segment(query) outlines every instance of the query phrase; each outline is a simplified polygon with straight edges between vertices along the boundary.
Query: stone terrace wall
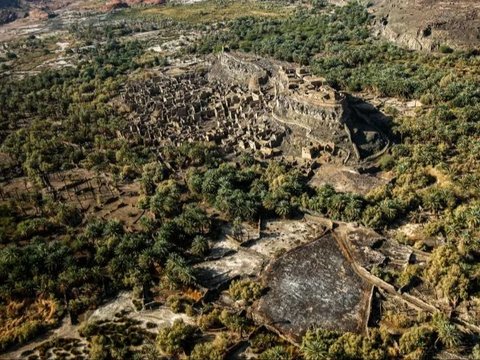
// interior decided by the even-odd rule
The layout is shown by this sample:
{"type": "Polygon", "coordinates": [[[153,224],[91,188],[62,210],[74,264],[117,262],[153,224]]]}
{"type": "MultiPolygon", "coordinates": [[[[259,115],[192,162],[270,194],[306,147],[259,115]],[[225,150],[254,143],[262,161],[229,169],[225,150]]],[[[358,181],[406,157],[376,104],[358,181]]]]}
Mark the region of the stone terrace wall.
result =
{"type": "Polygon", "coordinates": [[[348,112],[342,103],[324,106],[313,104],[296,96],[286,95],[283,94],[276,97],[273,112],[276,118],[288,124],[296,125],[307,129],[307,133],[312,139],[316,139],[320,142],[337,142],[342,141],[348,136],[345,132],[345,117],[348,112]]]}

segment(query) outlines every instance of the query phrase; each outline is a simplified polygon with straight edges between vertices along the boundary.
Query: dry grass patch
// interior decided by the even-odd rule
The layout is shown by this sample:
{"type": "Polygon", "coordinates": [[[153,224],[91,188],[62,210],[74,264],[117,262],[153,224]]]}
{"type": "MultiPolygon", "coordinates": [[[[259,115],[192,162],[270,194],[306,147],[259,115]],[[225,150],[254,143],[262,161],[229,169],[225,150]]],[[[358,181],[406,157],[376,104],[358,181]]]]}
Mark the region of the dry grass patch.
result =
{"type": "Polygon", "coordinates": [[[293,12],[293,7],[271,2],[241,1],[220,1],[211,0],[185,5],[173,4],[159,7],[159,6],[144,8],[132,8],[118,14],[119,17],[135,17],[142,18],[146,20],[154,20],[160,18],[170,18],[177,21],[197,24],[224,21],[246,16],[267,17],[285,17],[289,15],[293,12]]]}

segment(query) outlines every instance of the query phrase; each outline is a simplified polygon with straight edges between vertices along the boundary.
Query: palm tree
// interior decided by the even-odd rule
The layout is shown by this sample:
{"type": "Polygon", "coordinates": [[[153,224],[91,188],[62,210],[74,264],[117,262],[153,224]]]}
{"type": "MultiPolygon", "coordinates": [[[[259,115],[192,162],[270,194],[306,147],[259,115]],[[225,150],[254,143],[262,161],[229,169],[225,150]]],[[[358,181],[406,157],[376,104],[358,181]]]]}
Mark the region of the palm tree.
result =
{"type": "Polygon", "coordinates": [[[433,316],[433,323],[437,332],[438,337],[436,341],[440,340],[443,345],[448,348],[453,348],[459,345],[461,341],[461,334],[456,326],[447,319],[445,315],[438,313],[433,316]]]}
{"type": "Polygon", "coordinates": [[[380,208],[382,213],[386,218],[389,222],[390,221],[394,220],[397,215],[397,211],[396,204],[394,200],[387,199],[380,201],[380,208]]]}
{"type": "Polygon", "coordinates": [[[205,211],[196,206],[189,206],[184,209],[182,214],[177,218],[177,222],[184,232],[188,235],[193,235],[197,233],[207,233],[210,227],[210,222],[208,217],[205,211]]]}
{"type": "Polygon", "coordinates": [[[259,359],[264,360],[290,360],[294,359],[293,355],[283,346],[275,346],[269,349],[268,349],[260,355],[259,359]]]}
{"type": "Polygon", "coordinates": [[[291,213],[292,213],[293,209],[289,201],[287,200],[282,200],[280,201],[279,201],[275,209],[276,214],[284,218],[288,217],[291,213]]]}
{"type": "Polygon", "coordinates": [[[469,229],[478,229],[480,226],[480,203],[477,202],[476,204],[469,208],[466,212],[466,223],[469,229]]]}
{"type": "Polygon", "coordinates": [[[193,239],[192,244],[190,248],[190,251],[193,255],[198,256],[204,256],[208,252],[210,248],[209,247],[208,239],[202,235],[198,235],[193,239]]]}
{"type": "Polygon", "coordinates": [[[179,284],[186,285],[190,285],[195,283],[195,277],[192,270],[188,265],[183,257],[173,252],[169,257],[166,262],[165,273],[170,282],[174,285],[179,284]]]}
{"type": "Polygon", "coordinates": [[[303,339],[301,347],[301,351],[303,356],[306,360],[319,360],[328,359],[329,354],[328,351],[331,345],[336,341],[339,336],[340,335],[332,331],[318,329],[316,330],[311,330],[307,332],[303,339]]]}
{"type": "Polygon", "coordinates": [[[159,186],[155,194],[151,197],[150,204],[150,209],[155,216],[161,218],[168,217],[175,214],[179,211],[180,195],[180,191],[176,183],[170,180],[159,185],[159,186]]]}
{"type": "Polygon", "coordinates": [[[203,178],[203,181],[201,190],[204,195],[211,195],[216,193],[218,188],[219,188],[218,184],[218,180],[215,176],[216,174],[210,170],[205,173],[205,174],[203,178]]]}
{"type": "Polygon", "coordinates": [[[274,210],[277,205],[277,200],[272,193],[267,193],[263,200],[263,205],[265,209],[270,210],[274,210]]]}
{"type": "Polygon", "coordinates": [[[345,198],[340,194],[336,194],[330,198],[330,200],[328,204],[328,209],[327,214],[332,217],[338,219],[341,217],[341,213],[344,208],[345,208],[346,204],[345,198]]]}
{"type": "Polygon", "coordinates": [[[364,203],[362,199],[355,197],[351,197],[347,205],[344,210],[344,214],[347,221],[352,221],[357,220],[361,217],[362,211],[364,207],[364,203]]]}
{"type": "Polygon", "coordinates": [[[157,235],[156,239],[151,249],[153,256],[158,259],[157,262],[162,261],[167,258],[170,253],[174,247],[174,245],[170,242],[163,236],[159,236],[157,235]]]}

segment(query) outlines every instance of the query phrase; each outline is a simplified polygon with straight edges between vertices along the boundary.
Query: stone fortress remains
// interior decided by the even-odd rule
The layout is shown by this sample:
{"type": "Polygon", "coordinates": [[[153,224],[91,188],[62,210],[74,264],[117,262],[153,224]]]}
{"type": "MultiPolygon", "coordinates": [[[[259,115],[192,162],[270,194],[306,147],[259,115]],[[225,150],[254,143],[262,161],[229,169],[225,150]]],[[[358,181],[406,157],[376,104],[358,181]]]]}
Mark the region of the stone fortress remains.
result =
{"type": "Polygon", "coordinates": [[[290,156],[312,160],[317,157],[325,159],[354,163],[371,156],[388,146],[388,141],[382,132],[354,115],[346,97],[329,86],[323,78],[312,76],[306,67],[294,68],[291,64],[272,61],[244,54],[224,52],[201,63],[184,67],[171,67],[149,79],[129,83],[121,96],[122,105],[130,114],[131,120],[129,130],[123,136],[139,136],[148,145],[160,146],[198,141],[214,142],[228,151],[247,150],[267,157],[290,156]]]}

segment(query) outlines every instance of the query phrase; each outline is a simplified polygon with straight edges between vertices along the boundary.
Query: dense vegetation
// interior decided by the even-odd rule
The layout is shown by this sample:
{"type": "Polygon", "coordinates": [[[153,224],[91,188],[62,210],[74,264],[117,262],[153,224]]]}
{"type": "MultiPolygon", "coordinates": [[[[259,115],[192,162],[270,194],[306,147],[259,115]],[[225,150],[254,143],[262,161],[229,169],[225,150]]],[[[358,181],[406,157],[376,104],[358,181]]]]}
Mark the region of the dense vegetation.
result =
{"type": "Polygon", "coordinates": [[[241,18],[233,21],[226,31],[208,37],[191,51],[201,52],[237,50],[254,52],[259,54],[310,65],[316,74],[324,76],[330,84],[342,90],[373,93],[379,96],[406,99],[418,99],[426,106],[414,116],[399,118],[395,109],[385,109],[393,114],[394,131],[400,141],[381,162],[385,169],[392,169],[396,175],[395,182],[371,195],[374,206],[366,207],[363,199],[346,195],[333,197],[334,203],[329,202],[333,194],[331,189],[319,189],[317,198],[310,202],[310,207],[345,220],[356,220],[362,212],[365,224],[376,228],[392,225],[399,216],[407,216],[419,223],[427,223],[425,236],[442,236],[448,243],[434,250],[435,258],[454,253],[450,262],[445,259],[445,263],[456,268],[453,272],[433,266],[425,278],[447,296],[461,283],[461,298],[466,299],[480,290],[478,257],[480,253],[479,230],[480,192],[478,186],[480,168],[478,138],[480,134],[479,112],[480,78],[478,71],[480,60],[477,51],[457,52],[446,55],[422,54],[405,50],[370,36],[370,18],[364,6],[353,3],[327,12],[322,9],[300,10],[294,15],[285,19],[241,18]],[[459,282],[453,281],[452,276],[461,278],[459,282]]]}
{"type": "MultiPolygon", "coordinates": [[[[27,341],[68,315],[75,321],[84,311],[98,307],[104,300],[124,289],[133,289],[140,303],[150,301],[155,292],[177,292],[166,300],[171,309],[197,315],[197,325],[178,322],[158,332],[156,338],[136,329],[143,339],[127,336],[134,322],[110,327],[100,324],[81,330],[91,343],[91,358],[171,358],[187,356],[191,359],[221,359],[237,339],[244,339],[255,326],[245,315],[199,303],[183,294],[200,291],[194,265],[206,257],[221,225],[255,221],[260,217],[292,218],[309,210],[339,221],[354,221],[381,231],[398,227],[404,220],[424,226],[424,239],[440,239],[436,247],[422,241],[410,244],[432,253],[424,270],[409,265],[401,274],[378,271],[379,276],[401,288],[416,278],[446,302],[447,313],[454,314],[460,305],[473,307],[480,292],[480,120],[480,58],[475,51],[433,55],[407,51],[371,37],[371,19],[365,8],[357,4],[332,9],[320,1],[287,17],[280,16],[276,6],[269,17],[241,17],[231,14],[240,4],[225,4],[228,14],[221,17],[221,10],[211,9],[210,21],[237,19],[205,26],[206,19],[196,20],[201,9],[195,7],[181,17],[173,6],[157,14],[144,14],[144,9],[129,9],[135,23],[116,22],[104,27],[74,25],[70,31],[78,46],[69,50],[77,61],[76,65],[20,78],[3,74],[0,84],[0,150],[11,159],[1,163],[1,181],[24,175],[36,185],[28,194],[0,205],[0,323],[2,327],[0,350],[27,341]],[[127,125],[125,116],[112,105],[125,80],[147,68],[166,65],[166,59],[145,56],[146,45],[136,40],[119,41],[120,37],[167,27],[171,29],[198,29],[205,36],[187,51],[204,54],[222,50],[243,50],[309,66],[337,89],[405,100],[418,99],[424,104],[413,116],[401,116],[395,108],[383,109],[391,114],[397,143],[378,163],[383,170],[394,173],[394,181],[365,196],[338,192],[328,185],[313,190],[299,170],[276,162],[261,162],[247,155],[233,161],[209,144],[189,144],[176,148],[163,148],[160,153],[170,166],[158,161],[156,150],[143,146],[141,139],[126,139],[116,134],[127,125]],[[90,219],[75,202],[57,197],[50,184],[52,173],[79,167],[110,176],[117,182],[140,184],[138,208],[144,211],[137,229],[129,229],[119,221],[90,219]],[[206,337],[219,328],[234,334],[206,337]],[[141,354],[134,354],[138,345],[143,345],[141,354]]],[[[394,358],[427,359],[440,349],[473,348],[472,358],[480,359],[480,348],[471,346],[476,337],[461,333],[447,316],[420,314],[414,321],[389,314],[368,336],[311,329],[298,349],[266,331],[249,338],[249,343],[261,359],[375,359],[394,358]],[[389,326],[401,330],[389,333],[389,326]]],[[[29,48],[50,56],[47,42],[31,37],[14,45],[2,61],[2,71],[14,71],[29,48]]],[[[234,301],[249,305],[262,294],[262,286],[251,280],[234,281],[227,292],[234,301]]],[[[122,13],[111,16],[124,19],[122,13]]]]}

